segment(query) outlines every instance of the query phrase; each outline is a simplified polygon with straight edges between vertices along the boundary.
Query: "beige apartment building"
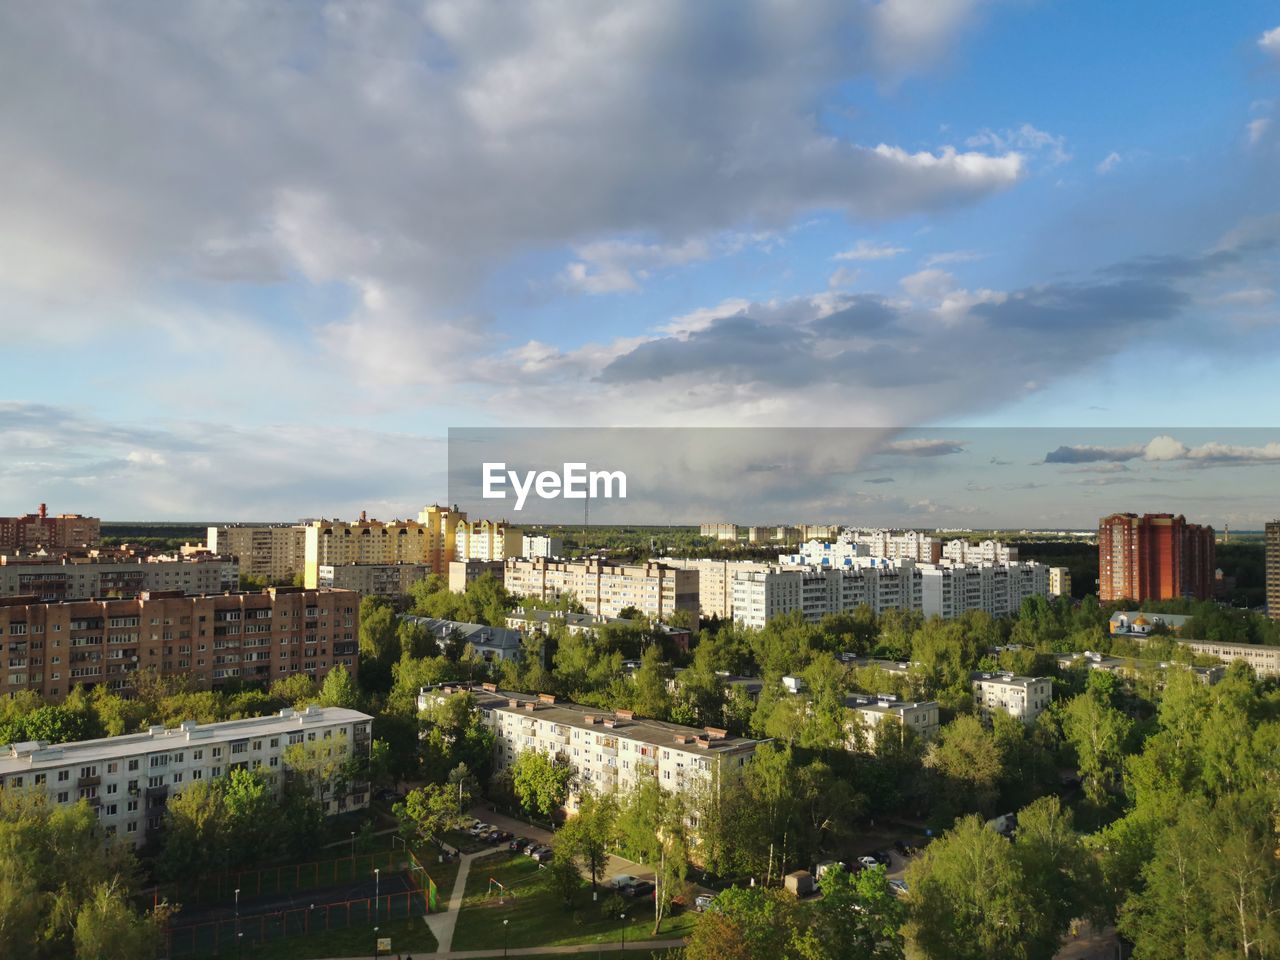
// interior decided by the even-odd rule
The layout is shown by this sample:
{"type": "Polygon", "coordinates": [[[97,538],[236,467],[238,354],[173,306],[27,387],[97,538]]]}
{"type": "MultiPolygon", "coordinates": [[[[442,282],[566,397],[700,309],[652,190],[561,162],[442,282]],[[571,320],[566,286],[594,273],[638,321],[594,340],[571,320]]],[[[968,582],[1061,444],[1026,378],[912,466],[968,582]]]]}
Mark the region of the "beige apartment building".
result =
{"type": "Polygon", "coordinates": [[[506,590],[516,596],[529,596],[547,600],[570,595],[583,605],[587,613],[597,616],[616,617],[628,608],[634,608],[651,619],[666,620],[679,611],[686,611],[697,617],[699,608],[699,576],[697,571],[677,569],[660,562],[651,561],[643,564],[615,564],[596,559],[563,561],[534,558],[532,559],[507,559],[504,574],[506,590]]]}
{"type": "Polygon", "coordinates": [[[719,541],[737,542],[738,537],[738,528],[736,524],[730,523],[705,523],[700,525],[700,536],[713,538],[719,541]]]}
{"type": "Polygon", "coordinates": [[[558,700],[550,695],[533,696],[499,691],[492,683],[478,687],[450,686],[423,688],[417,704],[421,710],[435,700],[465,690],[473,696],[485,723],[495,733],[495,770],[499,772],[511,766],[521,752],[533,750],[574,768],[575,777],[567,808],[571,812],[577,808],[577,796],[588,788],[600,793],[627,793],[646,778],[655,778],[662,788],[675,792],[689,790],[718,778],[736,775],[754,753],[759,741],[730,736],[725,730],[711,727],[701,729],[637,717],[629,710],[607,711],[558,700]]]}
{"type": "Polygon", "coordinates": [[[421,563],[398,563],[394,564],[365,564],[321,565],[318,569],[318,588],[350,590],[363,595],[393,597],[407,595],[412,586],[430,576],[433,572],[429,565],[421,563]]]}
{"type": "Polygon", "coordinates": [[[469,584],[486,575],[494,576],[500,583],[504,580],[505,572],[505,565],[503,561],[463,560],[454,560],[448,564],[448,584],[450,592],[459,593],[465,592],[469,584]]]}
{"type": "Polygon", "coordinates": [[[206,545],[210,553],[234,557],[239,560],[241,574],[265,579],[271,583],[288,583],[303,573],[305,564],[305,525],[238,525],[212,526],[207,529],[206,545]]]}
{"type": "Polygon", "coordinates": [[[473,560],[486,561],[503,561],[510,557],[519,557],[523,555],[524,534],[522,529],[510,527],[504,522],[487,520],[463,521],[456,524],[453,559],[459,561],[473,560]]]}
{"type": "Polygon", "coordinates": [[[733,582],[735,575],[767,571],[771,564],[761,562],[708,559],[685,559],[663,557],[658,562],[676,569],[696,571],[698,575],[698,592],[700,615],[706,618],[716,617],[722,620],[732,619],[734,615],[733,604],[733,582]]]}
{"type": "Polygon", "coordinates": [[[426,564],[435,573],[446,575],[449,561],[453,559],[457,525],[466,520],[466,514],[433,505],[423,509],[416,520],[384,522],[363,517],[355,522],[320,520],[305,526],[304,585],[313,590],[319,585],[319,567],[355,564],[426,564]]]}
{"type": "Polygon", "coordinates": [[[104,683],[111,691],[131,692],[133,673],[140,669],[188,677],[202,690],[235,681],[267,683],[300,672],[320,679],[338,663],[357,671],[359,595],[349,591],[321,591],[281,586],[256,593],[184,596],[174,592],[144,593],[139,598],[38,603],[20,597],[0,601],[0,649],[4,658],[0,678],[0,696],[10,696],[22,690],[33,690],[52,703],[61,702],[75,685],[91,688],[104,683]]]}
{"type": "MultiPolygon", "coordinates": [[[[167,801],[194,783],[220,778],[239,768],[260,772],[278,796],[283,788],[287,749],[298,746],[337,758],[350,756],[367,761],[370,750],[372,717],[350,709],[312,707],[299,711],[287,708],[275,715],[207,724],[185,721],[170,730],[159,724],[142,733],[53,745],[42,741],[12,745],[0,754],[0,789],[35,789],[44,792],[54,805],[70,805],[85,800],[94,808],[106,835],[124,837],[139,847],[162,827],[167,801]]],[[[368,783],[358,782],[321,784],[317,795],[329,815],[368,806],[368,783]]]]}
{"type": "Polygon", "coordinates": [[[971,676],[972,690],[977,707],[983,716],[988,716],[999,710],[1028,724],[1032,722],[1050,705],[1052,698],[1052,682],[1050,678],[1018,676],[1006,673],[974,672],[971,676]]]}
{"type": "Polygon", "coordinates": [[[1049,598],[1064,596],[1071,597],[1072,584],[1069,568],[1057,566],[1048,568],[1049,580],[1049,598]]]}
{"type": "Polygon", "coordinates": [[[235,559],[205,555],[189,559],[155,557],[139,558],[87,557],[0,556],[0,597],[26,596],[47,602],[108,597],[133,598],[146,591],[179,591],[185,594],[207,594],[238,590],[239,564],[235,559]]]}

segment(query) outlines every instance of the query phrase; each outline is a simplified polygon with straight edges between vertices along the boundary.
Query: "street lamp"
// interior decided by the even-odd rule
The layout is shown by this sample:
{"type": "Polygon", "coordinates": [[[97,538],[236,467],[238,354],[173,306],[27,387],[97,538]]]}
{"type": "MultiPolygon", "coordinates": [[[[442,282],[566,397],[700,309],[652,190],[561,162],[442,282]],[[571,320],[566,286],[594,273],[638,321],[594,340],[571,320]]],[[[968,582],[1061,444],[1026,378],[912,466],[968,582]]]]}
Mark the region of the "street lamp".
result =
{"type": "Polygon", "coordinates": [[[351,841],[351,857],[354,865],[354,859],[355,855],[354,851],[355,837],[355,832],[351,831],[350,835],[351,841]]]}
{"type": "Polygon", "coordinates": [[[375,868],[375,922],[378,921],[380,908],[380,868],[375,868]]]}
{"type": "Polygon", "coordinates": [[[378,937],[379,927],[375,926],[374,928],[375,938],[375,943],[374,960],[378,960],[379,952],[379,944],[378,937]]]}
{"type": "Polygon", "coordinates": [[[234,892],[235,904],[235,923],[238,951],[239,956],[242,952],[242,938],[240,919],[239,904],[240,888],[235,888],[234,892]]]}
{"type": "Polygon", "coordinates": [[[504,957],[508,957],[508,929],[509,919],[503,919],[504,943],[504,957]]]}
{"type": "Polygon", "coordinates": [[[621,948],[624,953],[625,951],[625,929],[626,913],[620,914],[620,919],[623,923],[621,930],[621,948]]]}

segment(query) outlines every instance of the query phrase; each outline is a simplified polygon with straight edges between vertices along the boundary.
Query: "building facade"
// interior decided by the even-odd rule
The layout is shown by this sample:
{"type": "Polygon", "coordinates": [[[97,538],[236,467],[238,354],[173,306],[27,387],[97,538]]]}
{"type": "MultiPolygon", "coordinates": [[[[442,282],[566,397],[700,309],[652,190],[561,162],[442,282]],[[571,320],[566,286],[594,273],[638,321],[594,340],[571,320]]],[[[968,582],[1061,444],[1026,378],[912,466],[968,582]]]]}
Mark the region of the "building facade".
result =
{"type": "Polygon", "coordinates": [[[937,537],[915,531],[898,532],[887,530],[861,530],[845,535],[845,538],[867,547],[869,556],[893,559],[904,559],[922,563],[938,563],[941,559],[942,541],[937,537]]]}
{"type": "Polygon", "coordinates": [[[728,523],[705,523],[700,526],[700,536],[713,538],[719,541],[737,542],[738,538],[738,528],[736,524],[728,523]]]}
{"type": "Polygon", "coordinates": [[[465,690],[471,693],[485,722],[495,734],[495,770],[499,772],[512,766],[521,752],[534,750],[558,763],[572,765],[575,771],[573,788],[566,809],[574,811],[579,793],[589,788],[599,793],[627,793],[648,778],[654,778],[665,790],[688,791],[719,777],[735,776],[754,753],[759,741],[730,736],[725,730],[710,727],[701,729],[636,717],[630,710],[607,711],[561,701],[550,695],[531,696],[500,691],[490,683],[478,688],[448,686],[423,689],[419,696],[419,710],[441,697],[465,690]]]}
{"type": "Polygon", "coordinates": [[[1054,598],[1062,596],[1070,597],[1072,585],[1069,569],[1065,567],[1055,566],[1049,568],[1049,597],[1054,598]]]}
{"type": "MultiPolygon", "coordinates": [[[[237,768],[256,771],[265,776],[279,796],[287,776],[286,751],[301,744],[308,751],[326,751],[331,756],[352,756],[369,760],[372,717],[350,709],[309,707],[302,712],[286,708],[276,715],[208,724],[186,721],[171,730],[158,725],[143,733],[54,745],[41,741],[11,745],[0,756],[0,789],[42,789],[53,804],[64,805],[87,801],[95,810],[106,835],[126,837],[139,847],[162,828],[166,803],[193,783],[221,778],[237,768]]],[[[322,785],[319,797],[328,815],[368,806],[368,783],[355,781],[339,794],[322,785]]]]}
{"type": "Polygon", "coordinates": [[[974,672],[970,678],[975,702],[981,714],[986,717],[997,711],[1002,711],[1028,724],[1032,722],[1050,705],[1052,698],[1052,680],[1046,677],[1027,677],[1004,673],[974,672]]]}
{"type": "Polygon", "coordinates": [[[1049,568],[1040,563],[1015,561],[1008,563],[984,563],[917,565],[921,580],[921,610],[926,617],[937,616],[947,619],[957,618],[969,610],[980,610],[994,617],[1012,616],[1018,613],[1024,600],[1034,596],[1048,597],[1050,593],[1049,568]]]}
{"type": "Polygon", "coordinates": [[[1103,517],[1099,525],[1099,599],[1103,602],[1131,599],[1138,601],[1181,598],[1211,599],[1213,595],[1216,548],[1213,527],[1187,523],[1182,515],[1122,513],[1103,517]]]}
{"type": "Polygon", "coordinates": [[[355,522],[316,520],[305,527],[304,585],[314,590],[319,584],[319,567],[355,564],[426,564],[433,572],[445,575],[454,556],[457,525],[467,519],[464,513],[433,505],[423,509],[416,520],[384,522],[363,517],[355,522]]]}
{"type": "Polygon", "coordinates": [[[458,593],[465,592],[469,584],[486,575],[492,576],[500,582],[504,582],[505,572],[505,563],[500,561],[466,560],[452,560],[448,565],[448,585],[451,592],[458,593]]]}
{"type": "Polygon", "coordinates": [[[118,559],[104,558],[0,556],[0,597],[29,597],[48,602],[109,597],[131,598],[150,591],[179,591],[185,594],[208,594],[239,590],[239,563],[231,558],[206,556],[192,559],[164,558],[136,558],[118,559]]]}
{"type": "Polygon", "coordinates": [[[229,525],[208,527],[206,545],[210,553],[238,558],[241,574],[265,580],[269,583],[288,583],[303,574],[305,566],[305,541],[306,527],[301,525],[229,525]]]}
{"type": "Polygon", "coordinates": [[[74,514],[49,515],[46,504],[41,503],[36,513],[12,517],[0,517],[0,554],[44,551],[53,552],[98,547],[101,541],[100,522],[98,518],[74,514]]]}
{"type": "Polygon", "coordinates": [[[354,591],[363,595],[390,596],[402,596],[408,594],[411,587],[431,575],[433,571],[428,565],[421,563],[399,563],[395,564],[365,564],[321,565],[318,569],[318,589],[338,589],[354,591]]]}
{"type": "Polygon", "coordinates": [[[562,538],[543,535],[526,535],[522,537],[521,555],[528,558],[556,558],[565,556],[564,542],[562,538]]]}
{"type": "Polygon", "coordinates": [[[641,564],[616,564],[601,560],[559,561],[539,559],[507,559],[504,573],[505,587],[511,595],[549,600],[569,595],[577,599],[590,615],[616,618],[626,609],[633,608],[651,619],[663,620],[682,610],[697,617],[699,600],[699,580],[697,571],[682,570],[654,561],[641,564]]]}
{"type": "Polygon", "coordinates": [[[733,618],[733,579],[739,573],[767,571],[772,565],[762,562],[712,559],[686,559],[662,557],[659,562],[676,569],[696,571],[698,575],[698,591],[700,615],[705,618],[715,617],[724,620],[733,618]]]}
{"type": "Polygon", "coordinates": [[[1268,616],[1272,619],[1280,619],[1280,520],[1274,520],[1265,524],[1265,558],[1266,598],[1268,616]]]}
{"type": "Polygon", "coordinates": [[[925,741],[933,740],[939,730],[939,704],[935,701],[922,702],[902,701],[890,695],[857,695],[846,698],[846,707],[851,717],[847,728],[847,749],[874,753],[881,726],[887,724],[897,728],[896,734],[906,737],[907,731],[925,741]]]}
{"type": "Polygon", "coordinates": [[[33,603],[19,597],[0,601],[0,639],[6,663],[0,674],[0,696],[10,696],[22,690],[33,690],[52,703],[61,702],[74,686],[93,687],[104,683],[111,691],[131,692],[133,673],[140,669],[190,677],[200,689],[209,689],[233,681],[265,683],[301,672],[319,679],[338,663],[357,671],[359,596],[353,592],[274,588],[257,593],[183,596],[175,592],[145,593],[134,599],[33,603]]]}
{"type": "Polygon", "coordinates": [[[943,545],[941,553],[942,559],[963,563],[1009,563],[1018,561],[1018,548],[995,540],[989,539],[976,544],[964,539],[952,539],[943,545]]]}
{"type": "Polygon", "coordinates": [[[459,522],[456,527],[453,560],[503,561],[509,557],[523,556],[524,535],[522,529],[510,527],[503,521],[480,520],[459,522]]]}

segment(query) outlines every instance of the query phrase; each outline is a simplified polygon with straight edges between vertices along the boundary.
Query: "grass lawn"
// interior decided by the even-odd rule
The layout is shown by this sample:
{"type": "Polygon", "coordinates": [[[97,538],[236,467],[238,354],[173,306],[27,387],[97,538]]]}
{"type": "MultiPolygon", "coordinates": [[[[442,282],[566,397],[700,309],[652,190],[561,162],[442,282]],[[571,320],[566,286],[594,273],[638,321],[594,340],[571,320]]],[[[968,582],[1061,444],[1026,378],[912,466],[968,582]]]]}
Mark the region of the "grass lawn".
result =
{"type": "MultiPolygon", "coordinates": [[[[311,936],[304,936],[265,942],[246,947],[246,954],[257,960],[306,960],[339,956],[374,956],[375,936],[371,926],[360,926],[311,936]]],[[[377,937],[391,937],[392,953],[421,953],[428,956],[436,951],[438,944],[422,918],[407,919],[381,923],[377,937]]]]}
{"type": "Polygon", "coordinates": [[[653,935],[653,900],[626,901],[626,921],[615,915],[604,916],[600,904],[592,902],[589,886],[579,891],[573,911],[565,910],[558,893],[551,887],[550,876],[530,858],[518,854],[508,859],[501,856],[472,863],[453,941],[453,950],[503,949],[504,920],[508,920],[507,931],[511,948],[568,944],[599,943],[607,946],[620,941],[624,927],[627,941],[684,938],[691,930],[695,915],[691,912],[664,919],[660,933],[653,935]],[[506,885],[511,894],[503,896],[497,886],[489,895],[490,877],[506,885]]]}
{"type": "MultiPolygon", "coordinates": [[[[624,952],[616,949],[611,950],[602,946],[600,953],[592,952],[575,955],[588,960],[645,960],[650,957],[673,958],[679,955],[678,949],[643,951],[636,951],[628,950],[624,952]]],[[[494,957],[503,957],[500,951],[493,954],[487,954],[477,960],[494,957]]]]}

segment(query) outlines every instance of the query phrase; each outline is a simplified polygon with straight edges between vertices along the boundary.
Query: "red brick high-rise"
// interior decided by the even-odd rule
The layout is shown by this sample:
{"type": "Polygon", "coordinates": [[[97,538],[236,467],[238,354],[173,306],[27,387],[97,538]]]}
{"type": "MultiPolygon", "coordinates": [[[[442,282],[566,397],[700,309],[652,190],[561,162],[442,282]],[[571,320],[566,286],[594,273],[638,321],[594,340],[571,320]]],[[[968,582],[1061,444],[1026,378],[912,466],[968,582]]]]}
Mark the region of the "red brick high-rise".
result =
{"type": "Polygon", "coordinates": [[[1187,523],[1183,515],[1124,513],[1103,517],[1099,524],[1099,597],[1102,602],[1126,599],[1137,601],[1181,598],[1210,599],[1213,594],[1215,561],[1215,538],[1212,526],[1187,523]]]}
{"type": "Polygon", "coordinates": [[[0,554],[12,554],[18,551],[33,552],[43,549],[51,552],[63,550],[98,546],[100,542],[100,519],[76,514],[49,515],[46,506],[42,502],[37,513],[16,517],[0,517],[0,554]]]}

